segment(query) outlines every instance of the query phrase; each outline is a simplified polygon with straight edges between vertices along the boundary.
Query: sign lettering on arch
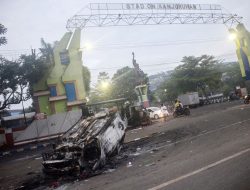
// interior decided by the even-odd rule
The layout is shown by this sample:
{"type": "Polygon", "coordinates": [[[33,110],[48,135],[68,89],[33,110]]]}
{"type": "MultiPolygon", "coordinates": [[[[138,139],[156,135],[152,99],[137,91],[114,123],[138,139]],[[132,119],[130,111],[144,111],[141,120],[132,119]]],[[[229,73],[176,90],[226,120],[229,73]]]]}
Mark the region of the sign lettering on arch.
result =
{"type": "Polygon", "coordinates": [[[152,9],[159,10],[170,10],[172,9],[177,10],[175,9],[184,10],[196,10],[201,9],[195,4],[179,4],[161,3],[128,3],[123,6],[123,7],[128,10],[134,10],[139,9],[144,10],[142,9],[149,10],[147,9],[154,10],[152,9]]]}

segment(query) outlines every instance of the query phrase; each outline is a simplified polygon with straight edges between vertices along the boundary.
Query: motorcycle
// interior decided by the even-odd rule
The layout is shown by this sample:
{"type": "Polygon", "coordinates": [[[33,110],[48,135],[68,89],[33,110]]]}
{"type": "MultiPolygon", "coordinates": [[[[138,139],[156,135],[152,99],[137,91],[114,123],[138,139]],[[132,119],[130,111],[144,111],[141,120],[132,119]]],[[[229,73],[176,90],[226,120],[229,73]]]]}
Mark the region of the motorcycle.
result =
{"type": "Polygon", "coordinates": [[[245,104],[249,104],[250,102],[250,94],[246,95],[244,98],[244,102],[245,104]]]}
{"type": "Polygon", "coordinates": [[[178,108],[174,111],[173,116],[174,118],[179,116],[186,115],[186,116],[190,115],[190,109],[188,107],[184,107],[182,108],[178,108]]]}

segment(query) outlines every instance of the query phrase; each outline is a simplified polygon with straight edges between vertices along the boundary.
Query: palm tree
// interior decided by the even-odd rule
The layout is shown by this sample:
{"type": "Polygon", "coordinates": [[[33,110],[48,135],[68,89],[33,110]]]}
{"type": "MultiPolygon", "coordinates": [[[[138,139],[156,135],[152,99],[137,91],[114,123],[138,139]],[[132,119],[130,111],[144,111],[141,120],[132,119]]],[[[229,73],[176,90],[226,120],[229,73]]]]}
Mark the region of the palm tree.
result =
{"type": "Polygon", "coordinates": [[[53,48],[51,44],[50,43],[46,43],[42,37],[41,40],[41,46],[43,47],[39,48],[39,49],[42,55],[41,54],[41,58],[42,58],[46,61],[44,62],[51,64],[49,65],[53,65],[54,63],[54,59],[53,48]]]}

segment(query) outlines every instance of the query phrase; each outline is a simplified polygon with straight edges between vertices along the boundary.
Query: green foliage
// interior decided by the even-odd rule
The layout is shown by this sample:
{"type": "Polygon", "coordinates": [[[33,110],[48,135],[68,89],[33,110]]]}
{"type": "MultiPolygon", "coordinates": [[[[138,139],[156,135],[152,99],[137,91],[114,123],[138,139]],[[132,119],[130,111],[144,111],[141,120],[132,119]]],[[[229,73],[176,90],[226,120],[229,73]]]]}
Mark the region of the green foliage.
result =
{"type": "Polygon", "coordinates": [[[45,63],[51,63],[49,64],[54,65],[54,58],[53,47],[50,43],[46,43],[42,37],[41,40],[41,45],[42,47],[38,49],[40,50],[41,54],[40,58],[44,60],[45,63]]]}
{"type": "Polygon", "coordinates": [[[83,69],[83,80],[86,92],[89,93],[90,89],[90,83],[91,75],[89,69],[87,67],[83,66],[82,71],[83,69]]]}
{"type": "Polygon", "coordinates": [[[15,62],[9,61],[3,58],[0,58],[0,79],[1,83],[0,88],[0,92],[2,92],[6,89],[10,88],[13,89],[17,89],[15,79],[19,78],[14,78],[19,75],[19,70],[20,64],[17,62],[15,62]]]}
{"type": "Polygon", "coordinates": [[[113,89],[112,96],[114,98],[127,98],[133,100],[137,99],[136,93],[135,93],[134,89],[137,84],[136,81],[137,81],[137,77],[133,68],[128,67],[124,67],[120,69],[113,75],[112,80],[113,89]]]}
{"type": "Polygon", "coordinates": [[[104,72],[100,72],[98,76],[98,82],[97,80],[98,83],[96,84],[100,85],[102,83],[100,82],[107,81],[109,80],[109,76],[108,73],[104,72]]]}
{"type": "MultiPolygon", "coordinates": [[[[53,49],[50,44],[45,43],[43,39],[41,40],[42,46],[41,50],[41,54],[38,58],[34,52],[30,55],[21,55],[19,60],[15,61],[10,61],[4,58],[0,57],[0,93],[1,99],[0,106],[0,110],[4,109],[8,107],[12,104],[19,104],[22,100],[24,101],[29,100],[32,94],[32,90],[31,86],[35,83],[39,81],[42,76],[47,72],[52,62],[53,49]]],[[[4,34],[7,30],[4,26],[0,24],[0,34],[4,34]]],[[[4,40],[0,42],[7,43],[4,40]]]]}
{"type": "Polygon", "coordinates": [[[21,64],[22,62],[22,67],[20,68],[25,78],[29,81],[30,85],[34,85],[33,84],[38,82],[43,75],[48,71],[49,65],[49,64],[44,62],[43,58],[39,57],[37,57],[34,55],[22,55],[20,58],[21,64]]]}
{"type": "Polygon", "coordinates": [[[23,77],[27,80],[28,83],[27,88],[28,86],[27,93],[29,93],[31,95],[33,94],[33,90],[32,86],[40,80],[48,71],[51,65],[49,64],[51,63],[45,62],[45,61],[43,57],[36,57],[36,55],[32,54],[34,55],[21,55],[19,60],[22,64],[20,70],[22,73],[23,77]]]}
{"type": "MultiPolygon", "coordinates": [[[[0,23],[0,35],[3,35],[7,32],[7,28],[3,27],[5,26],[0,23]]],[[[3,45],[4,45],[8,42],[7,41],[6,37],[2,36],[1,38],[0,36],[0,46],[3,45]]]]}
{"type": "Polygon", "coordinates": [[[24,92],[28,84],[28,81],[23,73],[22,65],[21,62],[15,61],[10,61],[3,58],[0,58],[0,95],[1,99],[0,104],[0,110],[2,110],[8,107],[9,105],[14,104],[19,104],[22,100],[24,101],[30,98],[29,94],[24,92]]]}
{"type": "Polygon", "coordinates": [[[197,84],[200,83],[204,83],[209,86],[212,91],[216,91],[220,86],[222,73],[217,69],[217,65],[218,61],[213,58],[215,57],[206,55],[202,55],[201,57],[196,57],[192,56],[188,57],[184,57],[182,61],[185,64],[178,66],[175,70],[175,71],[172,76],[173,76],[179,88],[179,92],[184,93],[192,91],[195,91],[197,88],[197,84]]]}
{"type": "Polygon", "coordinates": [[[138,100],[137,96],[135,92],[135,88],[138,84],[138,77],[140,77],[140,81],[145,81],[143,82],[148,83],[148,78],[146,74],[142,73],[142,76],[138,76],[134,68],[131,68],[127,66],[120,69],[113,75],[112,80],[113,89],[112,96],[114,98],[126,98],[132,101],[138,100]]]}
{"type": "MultiPolygon", "coordinates": [[[[107,72],[100,72],[99,74],[97,83],[94,89],[91,90],[91,93],[90,98],[91,102],[95,102],[107,100],[112,99],[123,98],[127,98],[131,100],[132,101],[137,100],[137,96],[134,90],[137,85],[137,76],[134,69],[129,67],[124,67],[122,68],[117,70],[115,74],[113,76],[111,80],[107,72]]],[[[148,81],[148,77],[144,74],[144,81],[148,81]]]]}
{"type": "Polygon", "coordinates": [[[223,72],[222,79],[223,84],[222,86],[222,90],[225,95],[228,95],[230,91],[231,91],[237,86],[245,87],[245,80],[241,75],[241,73],[239,65],[237,62],[232,62],[230,63],[223,63],[219,64],[219,69],[223,72]]]}
{"type": "Polygon", "coordinates": [[[221,63],[212,56],[203,55],[199,57],[189,56],[182,59],[183,64],[175,68],[170,78],[166,78],[160,85],[156,91],[155,95],[160,98],[162,102],[173,100],[179,95],[188,92],[196,91],[201,92],[197,88],[197,86],[202,86],[208,91],[214,93],[219,92],[223,92],[226,97],[236,86],[245,87],[245,82],[241,75],[240,69],[238,63],[235,62],[231,63],[221,63]]]}
{"type": "Polygon", "coordinates": [[[23,100],[27,100],[31,97],[32,93],[32,85],[40,80],[41,76],[43,76],[47,71],[50,65],[43,62],[45,61],[41,57],[37,58],[33,55],[22,55],[18,61],[9,61],[3,58],[0,58],[0,93],[4,100],[1,105],[0,110],[5,108],[11,104],[19,104],[23,100]]]}
{"type": "Polygon", "coordinates": [[[212,92],[218,91],[221,87],[222,83],[221,79],[222,73],[218,68],[218,61],[214,59],[214,56],[203,55],[199,57],[190,56],[188,57],[183,57],[182,62],[184,64],[177,66],[169,79],[164,81],[160,86],[157,91],[159,98],[164,101],[169,100],[173,100],[180,94],[188,92],[197,91],[197,85],[200,83],[205,84],[209,87],[212,92]]]}
{"type": "MultiPolygon", "coordinates": [[[[28,84],[28,82],[23,73],[22,65],[20,61],[10,61],[2,57],[0,57],[0,110],[3,110],[8,107],[12,104],[18,104],[22,101],[24,101],[30,98],[29,94],[24,92],[28,84]]],[[[0,35],[4,34],[8,31],[7,30],[1,23],[0,26],[0,35]]],[[[0,37],[0,45],[6,44],[8,42],[7,41],[5,37],[0,37]]]]}
{"type": "MultiPolygon", "coordinates": [[[[241,76],[239,66],[237,63],[221,63],[212,56],[207,55],[203,55],[199,57],[189,56],[182,59],[183,64],[176,67],[174,71],[170,75],[166,75],[165,79],[162,82],[154,93],[149,92],[149,99],[157,103],[159,98],[162,102],[171,101],[177,98],[178,95],[188,92],[197,91],[199,86],[205,86],[205,93],[211,93],[223,92],[225,96],[237,86],[244,86],[244,80],[241,76]]],[[[98,81],[95,87],[91,92],[91,101],[94,102],[125,97],[133,101],[137,99],[134,89],[137,84],[137,76],[133,68],[128,67],[124,67],[116,71],[111,80],[106,72],[101,72],[98,77],[98,81]],[[108,84],[104,89],[102,84],[106,81],[108,84]]],[[[144,75],[144,80],[147,81],[148,79],[146,75],[144,75]]]]}

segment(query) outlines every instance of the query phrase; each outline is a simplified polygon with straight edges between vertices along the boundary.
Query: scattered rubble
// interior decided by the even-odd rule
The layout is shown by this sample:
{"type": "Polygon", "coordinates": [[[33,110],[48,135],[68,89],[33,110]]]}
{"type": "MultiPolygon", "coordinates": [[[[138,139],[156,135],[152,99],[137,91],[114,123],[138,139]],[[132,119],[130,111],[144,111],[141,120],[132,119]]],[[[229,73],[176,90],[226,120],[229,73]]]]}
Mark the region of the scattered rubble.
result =
{"type": "Polygon", "coordinates": [[[147,164],[144,166],[147,167],[152,166],[157,164],[154,162],[147,164]]]}
{"type": "Polygon", "coordinates": [[[127,167],[132,167],[132,163],[130,162],[128,162],[127,167]]]}

